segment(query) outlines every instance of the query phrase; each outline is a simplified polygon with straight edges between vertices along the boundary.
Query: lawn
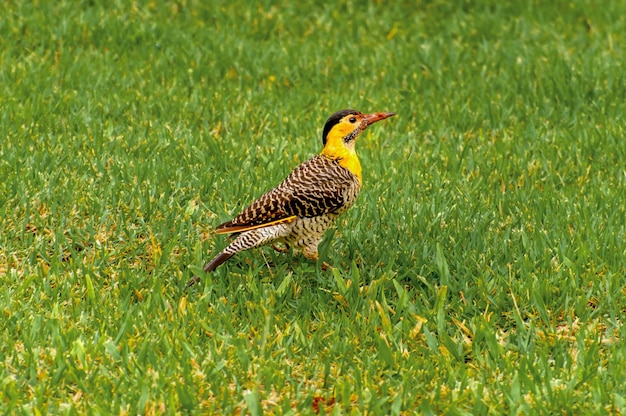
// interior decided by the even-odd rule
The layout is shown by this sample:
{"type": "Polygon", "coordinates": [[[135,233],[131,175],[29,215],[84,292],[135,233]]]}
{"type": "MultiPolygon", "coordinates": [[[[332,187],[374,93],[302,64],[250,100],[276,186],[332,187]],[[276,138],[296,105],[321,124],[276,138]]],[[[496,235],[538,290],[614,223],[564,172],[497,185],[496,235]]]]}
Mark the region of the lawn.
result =
{"type": "Polygon", "coordinates": [[[626,414],[626,54],[626,1],[581,0],[332,2],[325,5],[241,1],[7,1],[3,2],[0,30],[0,407],[3,414],[452,414],[626,414]],[[201,267],[228,243],[212,229],[274,186],[296,166],[321,150],[321,131],[327,116],[342,108],[398,113],[364,132],[357,145],[363,168],[363,190],[355,206],[342,217],[320,245],[321,259],[335,266],[327,272],[311,261],[263,248],[241,253],[207,276],[201,267]],[[198,273],[202,281],[185,291],[185,282],[198,273]]]}

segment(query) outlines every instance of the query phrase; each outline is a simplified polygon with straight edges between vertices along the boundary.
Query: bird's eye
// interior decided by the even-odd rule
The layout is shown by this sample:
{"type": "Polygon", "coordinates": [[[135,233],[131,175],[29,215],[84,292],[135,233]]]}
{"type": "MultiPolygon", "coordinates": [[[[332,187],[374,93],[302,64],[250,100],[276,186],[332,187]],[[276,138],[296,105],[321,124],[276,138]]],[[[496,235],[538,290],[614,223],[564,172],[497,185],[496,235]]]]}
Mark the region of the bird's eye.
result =
{"type": "Polygon", "coordinates": [[[352,117],[348,120],[352,123],[355,123],[356,122],[356,118],[354,117],[352,117]]]}

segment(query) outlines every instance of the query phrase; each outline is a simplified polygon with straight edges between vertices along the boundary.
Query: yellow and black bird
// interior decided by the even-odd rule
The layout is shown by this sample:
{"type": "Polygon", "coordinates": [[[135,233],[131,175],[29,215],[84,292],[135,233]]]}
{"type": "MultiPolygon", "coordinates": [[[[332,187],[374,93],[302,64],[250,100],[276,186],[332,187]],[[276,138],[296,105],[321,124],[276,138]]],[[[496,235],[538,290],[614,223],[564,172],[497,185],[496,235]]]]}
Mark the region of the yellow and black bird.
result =
{"type": "Polygon", "coordinates": [[[396,114],[383,112],[364,114],[358,111],[347,109],[332,114],[325,124],[322,135],[324,148],[321,153],[298,166],[282,183],[256,200],[233,219],[216,227],[216,234],[233,234],[234,240],[203,268],[207,272],[212,271],[238,252],[276,242],[281,242],[297,251],[301,251],[309,259],[318,260],[318,246],[322,239],[324,233],[334,222],[337,217],[353,205],[360,191],[362,179],[360,162],[355,151],[355,144],[358,137],[368,126],[396,114]]]}

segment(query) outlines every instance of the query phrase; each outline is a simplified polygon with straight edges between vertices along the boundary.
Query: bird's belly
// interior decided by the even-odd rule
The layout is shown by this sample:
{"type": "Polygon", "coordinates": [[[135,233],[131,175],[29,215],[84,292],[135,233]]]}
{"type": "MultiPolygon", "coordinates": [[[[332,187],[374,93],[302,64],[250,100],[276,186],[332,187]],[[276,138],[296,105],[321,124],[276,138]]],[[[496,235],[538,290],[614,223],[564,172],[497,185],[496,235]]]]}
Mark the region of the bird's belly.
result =
{"type": "Polygon", "coordinates": [[[331,212],[310,217],[298,216],[287,236],[283,238],[284,242],[295,248],[307,248],[316,247],[322,239],[325,232],[334,222],[337,217],[351,207],[357,199],[360,189],[360,183],[355,179],[353,186],[348,187],[341,196],[343,202],[340,207],[331,212]]]}
{"type": "Polygon", "coordinates": [[[321,240],[325,231],[333,224],[337,215],[333,214],[327,214],[314,217],[298,217],[293,226],[290,233],[283,240],[288,244],[296,248],[302,248],[315,244],[321,240]]]}

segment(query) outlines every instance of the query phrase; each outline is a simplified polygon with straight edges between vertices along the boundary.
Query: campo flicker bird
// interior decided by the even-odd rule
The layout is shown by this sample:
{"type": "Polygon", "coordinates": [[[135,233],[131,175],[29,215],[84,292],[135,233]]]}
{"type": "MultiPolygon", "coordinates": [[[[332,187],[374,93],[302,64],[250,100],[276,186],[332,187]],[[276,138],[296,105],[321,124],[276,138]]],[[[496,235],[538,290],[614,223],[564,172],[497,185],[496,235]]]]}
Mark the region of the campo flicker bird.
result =
{"type": "Polygon", "coordinates": [[[337,112],[330,116],[325,124],[322,136],[324,148],[321,153],[298,166],[282,183],[256,200],[233,219],[216,227],[216,234],[233,234],[234,240],[203,268],[207,272],[213,271],[238,252],[271,243],[280,242],[297,251],[301,251],[309,259],[318,260],[318,246],[322,239],[324,233],[334,222],[337,217],[353,205],[360,191],[362,179],[360,162],[355,151],[355,144],[358,137],[368,126],[396,114],[380,112],[369,114],[363,114],[358,111],[348,109],[337,112]]]}

